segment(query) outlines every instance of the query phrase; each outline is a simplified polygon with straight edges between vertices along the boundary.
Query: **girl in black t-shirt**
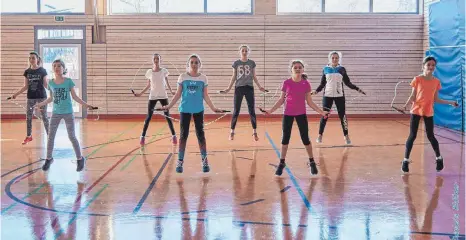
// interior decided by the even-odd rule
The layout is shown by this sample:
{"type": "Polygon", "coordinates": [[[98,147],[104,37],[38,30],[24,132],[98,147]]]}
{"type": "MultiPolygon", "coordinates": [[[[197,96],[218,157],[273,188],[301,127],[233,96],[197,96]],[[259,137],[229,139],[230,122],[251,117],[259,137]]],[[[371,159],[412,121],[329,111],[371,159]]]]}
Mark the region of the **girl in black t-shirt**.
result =
{"type": "MultiPolygon", "coordinates": [[[[41,65],[41,59],[37,52],[31,52],[29,55],[29,68],[24,71],[24,86],[11,96],[13,100],[27,89],[27,105],[26,109],[27,131],[27,135],[22,144],[26,144],[32,140],[32,121],[33,109],[34,105],[45,100],[47,97],[46,93],[47,83],[47,73],[45,69],[41,65]]],[[[46,132],[48,133],[49,121],[47,115],[47,107],[46,105],[42,107],[41,116],[46,132]]]]}

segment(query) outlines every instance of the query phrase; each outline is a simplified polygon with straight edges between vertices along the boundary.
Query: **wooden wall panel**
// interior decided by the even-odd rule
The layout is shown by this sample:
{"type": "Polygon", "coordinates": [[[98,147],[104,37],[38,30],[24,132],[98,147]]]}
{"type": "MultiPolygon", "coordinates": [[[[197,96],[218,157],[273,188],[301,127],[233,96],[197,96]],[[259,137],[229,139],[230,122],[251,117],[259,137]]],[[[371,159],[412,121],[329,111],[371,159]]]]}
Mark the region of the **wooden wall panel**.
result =
{"type": "MultiPolygon", "coordinates": [[[[353,99],[358,93],[346,88],[348,114],[391,114],[390,103],[393,97],[395,84],[401,80],[409,81],[419,73],[425,42],[424,19],[422,15],[372,15],[336,14],[293,16],[279,16],[270,14],[248,16],[120,16],[100,16],[100,24],[106,28],[106,44],[92,44],[92,16],[69,16],[63,25],[86,25],[86,56],[88,101],[102,108],[100,114],[146,114],[148,96],[137,98],[131,96],[130,87],[140,91],[146,83],[143,76],[146,70],[151,67],[150,61],[153,53],[161,53],[164,65],[171,73],[170,80],[172,87],[176,87],[177,75],[185,70],[188,54],[199,53],[203,62],[203,72],[208,76],[212,100],[220,108],[233,109],[233,91],[227,95],[218,95],[217,91],[226,87],[231,77],[231,63],[239,57],[237,49],[240,44],[248,44],[252,49],[250,58],[256,61],[257,67],[256,72],[260,82],[271,91],[265,98],[256,90],[257,105],[266,104],[269,108],[273,103],[273,96],[283,80],[289,77],[289,62],[293,59],[304,59],[312,87],[316,88],[320,81],[322,67],[327,63],[327,54],[334,49],[343,53],[342,63],[354,83],[366,91],[369,95],[353,99]]],[[[1,72],[2,96],[7,96],[22,85],[22,73],[27,65],[27,54],[34,46],[34,25],[54,25],[52,16],[2,16],[2,57],[1,72]]],[[[14,105],[2,102],[2,114],[18,114],[24,111],[14,105]]],[[[401,104],[406,100],[409,90],[401,90],[397,103],[401,104]]],[[[320,105],[322,95],[312,97],[320,105]]],[[[248,113],[245,102],[241,113],[248,113]]],[[[19,100],[24,101],[24,94],[19,100]]]]}

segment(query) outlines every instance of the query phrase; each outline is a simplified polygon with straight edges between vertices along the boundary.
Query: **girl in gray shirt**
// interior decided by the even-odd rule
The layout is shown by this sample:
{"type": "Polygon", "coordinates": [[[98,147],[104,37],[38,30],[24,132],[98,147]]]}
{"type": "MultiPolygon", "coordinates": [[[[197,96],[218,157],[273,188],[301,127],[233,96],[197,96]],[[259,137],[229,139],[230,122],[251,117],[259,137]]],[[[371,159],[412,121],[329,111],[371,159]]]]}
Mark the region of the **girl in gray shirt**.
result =
{"type": "Polygon", "coordinates": [[[266,91],[260,84],[256,76],[255,69],[256,65],[254,61],[248,58],[250,51],[249,46],[245,45],[241,45],[239,48],[241,54],[241,58],[237,60],[232,64],[233,72],[232,78],[229,85],[227,89],[220,92],[223,93],[228,93],[231,89],[234,83],[235,84],[234,105],[234,110],[231,123],[231,131],[229,139],[232,140],[234,139],[234,132],[239,114],[243,98],[245,96],[248,107],[248,109],[253,130],[253,136],[255,141],[259,140],[256,130],[257,126],[256,120],[255,107],[254,89],[253,80],[262,92],[266,91]]]}

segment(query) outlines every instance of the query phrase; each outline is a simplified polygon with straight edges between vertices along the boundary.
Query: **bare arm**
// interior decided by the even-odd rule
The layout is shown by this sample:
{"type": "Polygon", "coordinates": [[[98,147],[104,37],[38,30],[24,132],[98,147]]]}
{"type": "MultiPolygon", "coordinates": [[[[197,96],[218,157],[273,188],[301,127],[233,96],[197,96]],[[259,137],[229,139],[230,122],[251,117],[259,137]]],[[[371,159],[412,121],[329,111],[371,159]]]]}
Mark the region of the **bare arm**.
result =
{"type": "Polygon", "coordinates": [[[306,93],[306,101],[308,105],[309,106],[315,111],[319,113],[320,115],[324,116],[329,113],[327,112],[329,111],[324,111],[319,108],[312,100],[311,96],[311,92],[307,92],[309,93],[306,93]]]}
{"type": "Polygon", "coordinates": [[[44,76],[43,79],[43,85],[45,89],[48,89],[48,80],[47,76],[44,76]]]}
{"type": "Polygon", "coordinates": [[[270,114],[272,113],[278,108],[285,102],[285,99],[286,93],[282,91],[281,95],[280,97],[274,105],[270,110],[266,111],[266,113],[270,114]]]}
{"type": "Polygon", "coordinates": [[[36,109],[40,109],[41,107],[46,105],[52,102],[53,100],[53,93],[50,89],[49,91],[49,97],[45,100],[39,103],[38,103],[34,106],[36,109]]]}
{"type": "Polygon", "coordinates": [[[214,104],[212,102],[208,93],[208,87],[206,87],[208,86],[204,87],[203,94],[205,102],[206,102],[213,112],[219,112],[220,110],[216,108],[214,104]]]}
{"type": "Polygon", "coordinates": [[[85,102],[78,96],[77,95],[75,91],[75,88],[73,87],[70,88],[71,95],[73,99],[74,100],[79,103],[83,106],[87,108],[91,108],[94,107],[90,105],[85,102]]]}
{"type": "Polygon", "coordinates": [[[260,91],[264,92],[265,90],[260,84],[257,78],[255,68],[253,68],[253,79],[257,86],[259,87],[260,91]]]}
{"type": "Polygon", "coordinates": [[[172,89],[169,83],[168,78],[169,77],[165,77],[165,82],[167,87],[172,95],[176,94],[175,93],[172,89]]]}
{"type": "Polygon", "coordinates": [[[457,107],[458,105],[456,101],[450,101],[442,99],[438,97],[438,90],[436,90],[435,95],[435,102],[442,104],[447,104],[457,107]]]}
{"type": "Polygon", "coordinates": [[[411,103],[413,102],[416,97],[416,88],[413,87],[412,90],[411,94],[404,106],[404,109],[407,109],[407,106],[411,103]]]}
{"type": "Polygon", "coordinates": [[[174,103],[175,105],[176,103],[180,98],[182,93],[182,90],[183,86],[182,85],[178,85],[177,91],[176,92],[172,98],[172,99],[169,104],[161,108],[164,110],[168,110],[172,107],[173,107],[174,103]]]}
{"type": "Polygon", "coordinates": [[[148,80],[147,83],[146,87],[139,93],[135,94],[133,94],[137,97],[139,97],[143,95],[150,87],[150,80],[148,80]]]}
{"type": "Polygon", "coordinates": [[[236,81],[237,75],[236,71],[233,67],[233,72],[232,77],[229,84],[228,88],[227,88],[224,90],[222,90],[226,93],[228,93],[231,89],[233,85],[236,81]]]}
{"type": "Polygon", "coordinates": [[[20,94],[26,90],[28,89],[28,80],[25,76],[24,78],[24,86],[12,95],[13,100],[14,99],[20,94]]]}

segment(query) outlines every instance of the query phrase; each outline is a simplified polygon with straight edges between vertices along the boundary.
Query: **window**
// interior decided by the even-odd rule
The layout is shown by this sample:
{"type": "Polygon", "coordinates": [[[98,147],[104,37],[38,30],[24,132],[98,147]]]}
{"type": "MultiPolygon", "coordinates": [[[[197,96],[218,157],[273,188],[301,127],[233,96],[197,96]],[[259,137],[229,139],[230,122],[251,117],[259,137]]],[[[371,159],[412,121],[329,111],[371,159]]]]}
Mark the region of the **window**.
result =
{"type": "Polygon", "coordinates": [[[41,12],[44,13],[84,13],[85,11],[85,0],[40,0],[41,12]]]}
{"type": "Polygon", "coordinates": [[[418,11],[418,1],[416,0],[393,0],[389,1],[383,0],[373,0],[373,11],[376,12],[390,12],[411,13],[417,13],[418,11]]]}
{"type": "Polygon", "coordinates": [[[81,29],[39,29],[37,32],[37,39],[83,39],[83,30],[81,29]]]}
{"type": "Polygon", "coordinates": [[[325,0],[325,12],[360,12],[369,12],[370,8],[369,4],[371,3],[367,0],[343,0],[345,1],[337,0],[325,0]]]}
{"type": "Polygon", "coordinates": [[[337,13],[410,13],[417,14],[419,11],[418,6],[420,0],[277,0],[277,14],[284,13],[337,13]]]}
{"type": "Polygon", "coordinates": [[[37,0],[2,0],[1,3],[1,9],[2,13],[37,13],[38,11],[37,0]]]}
{"type": "Polygon", "coordinates": [[[321,12],[322,10],[322,0],[278,0],[277,3],[277,8],[278,12],[293,13],[297,13],[301,12],[305,13],[316,12],[321,12]]]}
{"type": "Polygon", "coordinates": [[[203,13],[204,11],[204,0],[159,0],[160,8],[159,6],[159,11],[162,13],[203,13]]]}
{"type": "Polygon", "coordinates": [[[118,14],[122,14],[143,13],[156,13],[156,2],[153,0],[109,0],[109,13],[118,14]]]}
{"type": "Polygon", "coordinates": [[[1,9],[2,13],[51,13],[49,14],[56,13],[60,14],[75,13],[85,13],[85,0],[1,0],[1,9]]]}
{"type": "Polygon", "coordinates": [[[220,13],[245,14],[252,14],[252,0],[108,0],[108,14],[124,14],[147,13],[183,13],[187,14],[191,13],[198,14],[220,13]]]}
{"type": "Polygon", "coordinates": [[[252,8],[251,3],[252,5],[252,0],[207,0],[207,12],[214,13],[251,13],[252,8]]]}

